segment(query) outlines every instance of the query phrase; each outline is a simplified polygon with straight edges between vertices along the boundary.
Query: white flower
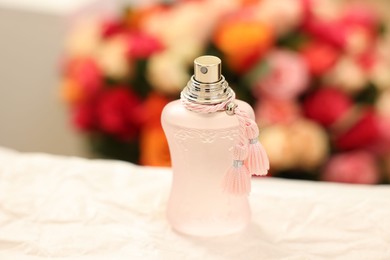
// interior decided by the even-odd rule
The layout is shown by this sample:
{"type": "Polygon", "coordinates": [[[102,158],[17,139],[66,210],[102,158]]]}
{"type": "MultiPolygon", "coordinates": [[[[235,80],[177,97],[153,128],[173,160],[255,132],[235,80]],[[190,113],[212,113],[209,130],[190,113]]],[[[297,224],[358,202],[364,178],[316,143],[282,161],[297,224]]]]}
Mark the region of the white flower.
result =
{"type": "Polygon", "coordinates": [[[65,42],[65,50],[69,56],[79,56],[83,57],[92,56],[96,55],[100,42],[100,25],[97,19],[89,18],[82,22],[76,27],[74,27],[70,33],[69,33],[65,42]]]}
{"type": "Polygon", "coordinates": [[[174,53],[169,51],[165,51],[154,55],[151,57],[148,63],[147,72],[148,79],[150,83],[154,89],[165,94],[170,94],[174,95],[181,91],[185,86],[190,76],[187,72],[187,64],[174,53]]]}
{"type": "Polygon", "coordinates": [[[385,117],[390,118],[390,89],[381,94],[381,95],[377,101],[376,106],[376,108],[380,115],[384,116],[385,117]]]}
{"type": "Polygon", "coordinates": [[[192,63],[193,59],[202,54],[203,47],[211,36],[214,27],[219,17],[233,8],[235,1],[210,0],[212,1],[190,1],[177,4],[176,8],[148,17],[142,25],[142,29],[146,32],[157,37],[163,44],[168,51],[173,51],[184,61],[188,63],[192,63]]]}
{"type": "Polygon", "coordinates": [[[384,62],[386,61],[381,60],[376,63],[370,72],[370,78],[376,87],[381,90],[386,89],[390,89],[390,63],[384,62]]]}
{"type": "Polygon", "coordinates": [[[170,46],[175,45],[183,39],[191,38],[197,40],[195,32],[194,33],[195,24],[201,22],[200,4],[193,2],[183,4],[178,4],[176,8],[166,12],[162,12],[148,18],[143,26],[145,31],[158,37],[166,47],[170,48],[170,46]]]}
{"type": "Polygon", "coordinates": [[[123,78],[131,72],[130,67],[131,69],[131,63],[128,59],[126,53],[126,46],[124,38],[119,36],[108,39],[101,44],[97,58],[97,61],[103,71],[105,75],[115,78],[123,78]]]}
{"type": "Polygon", "coordinates": [[[330,84],[340,88],[346,92],[352,94],[358,92],[363,89],[366,85],[368,79],[367,74],[359,65],[353,58],[346,56],[341,58],[333,68],[328,74],[326,78],[326,82],[330,84]]]}
{"type": "Polygon", "coordinates": [[[386,34],[383,38],[378,39],[377,49],[378,55],[379,56],[384,60],[387,60],[385,61],[390,62],[390,34],[386,34]]]}
{"type": "Polygon", "coordinates": [[[297,3],[296,1],[288,0],[263,0],[257,5],[255,13],[256,11],[255,17],[264,23],[272,25],[278,35],[284,34],[289,31],[300,23],[302,19],[303,15],[302,5],[297,3]]]}
{"type": "Polygon", "coordinates": [[[348,32],[348,37],[345,39],[347,40],[346,45],[346,50],[349,54],[354,55],[358,55],[363,53],[369,48],[372,43],[370,42],[372,41],[368,31],[362,28],[356,27],[354,28],[348,32]]]}
{"type": "Polygon", "coordinates": [[[168,52],[170,52],[178,58],[176,59],[181,59],[184,63],[188,65],[192,64],[194,59],[201,55],[202,55],[203,47],[199,42],[195,41],[192,39],[182,39],[181,41],[176,43],[177,44],[172,45],[168,52]]]}
{"type": "MultiPolygon", "coordinates": [[[[328,0],[311,0],[313,8],[312,11],[315,17],[321,20],[326,21],[334,20],[338,19],[341,16],[342,10],[341,2],[340,4],[338,1],[328,0]]],[[[295,2],[297,1],[293,1],[291,2],[295,2]]]]}

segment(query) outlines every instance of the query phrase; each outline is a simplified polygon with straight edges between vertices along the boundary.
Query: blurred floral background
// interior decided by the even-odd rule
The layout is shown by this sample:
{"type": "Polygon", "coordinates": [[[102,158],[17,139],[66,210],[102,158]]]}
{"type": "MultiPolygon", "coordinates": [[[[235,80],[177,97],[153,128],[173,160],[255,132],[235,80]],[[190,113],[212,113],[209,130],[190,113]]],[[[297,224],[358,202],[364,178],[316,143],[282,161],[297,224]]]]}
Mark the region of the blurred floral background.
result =
{"type": "Polygon", "coordinates": [[[384,18],[369,2],[343,2],[323,0],[243,0],[239,1],[205,0],[167,2],[141,7],[125,7],[120,17],[85,19],[70,32],[61,66],[61,96],[68,106],[71,122],[85,137],[87,144],[97,156],[119,159],[151,166],[170,166],[169,151],[160,123],[160,115],[163,108],[170,101],[179,98],[179,94],[191,76],[193,59],[200,55],[209,54],[219,56],[223,61],[223,73],[239,98],[253,105],[261,132],[260,138],[269,155],[271,163],[270,175],[279,177],[367,184],[390,183],[390,39],[384,18]]]}

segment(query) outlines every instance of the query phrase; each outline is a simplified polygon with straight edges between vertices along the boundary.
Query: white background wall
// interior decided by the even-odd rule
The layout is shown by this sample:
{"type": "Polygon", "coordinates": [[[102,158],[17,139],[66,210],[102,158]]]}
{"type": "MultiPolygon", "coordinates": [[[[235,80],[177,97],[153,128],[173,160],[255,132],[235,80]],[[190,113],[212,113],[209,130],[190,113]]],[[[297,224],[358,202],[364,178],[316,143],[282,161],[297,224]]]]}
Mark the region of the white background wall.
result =
{"type": "Polygon", "coordinates": [[[87,155],[84,144],[84,138],[74,131],[69,121],[69,114],[65,105],[59,98],[59,66],[66,29],[70,21],[76,20],[85,13],[102,13],[115,11],[117,5],[115,1],[104,1],[78,0],[58,1],[46,0],[42,1],[10,0],[0,0],[0,145],[22,151],[33,151],[82,156],[87,155]]]}

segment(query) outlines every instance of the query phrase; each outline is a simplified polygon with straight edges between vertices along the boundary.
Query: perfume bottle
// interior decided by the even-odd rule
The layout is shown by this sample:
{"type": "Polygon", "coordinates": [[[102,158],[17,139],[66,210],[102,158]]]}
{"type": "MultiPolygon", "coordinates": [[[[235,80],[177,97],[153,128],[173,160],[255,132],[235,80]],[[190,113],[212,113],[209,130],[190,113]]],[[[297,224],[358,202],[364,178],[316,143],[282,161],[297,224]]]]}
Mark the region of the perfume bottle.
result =
{"type": "MultiPolygon", "coordinates": [[[[199,113],[186,108],[183,104],[183,100],[195,106],[199,105],[212,107],[232,98],[235,94],[221,74],[221,60],[214,56],[202,56],[194,60],[194,74],[181,94],[181,100],[177,100],[167,104],[162,113],[161,119],[163,128],[168,141],[172,161],[173,175],[171,190],[168,202],[167,217],[173,229],[181,233],[199,236],[214,236],[230,234],[242,230],[248,223],[250,219],[250,208],[247,196],[239,196],[226,192],[223,188],[223,179],[226,172],[232,164],[233,148],[239,137],[239,123],[236,117],[230,115],[224,111],[218,111],[207,113],[199,113]]],[[[236,105],[248,114],[250,118],[254,119],[254,113],[249,104],[239,100],[235,100],[236,105]]]]}

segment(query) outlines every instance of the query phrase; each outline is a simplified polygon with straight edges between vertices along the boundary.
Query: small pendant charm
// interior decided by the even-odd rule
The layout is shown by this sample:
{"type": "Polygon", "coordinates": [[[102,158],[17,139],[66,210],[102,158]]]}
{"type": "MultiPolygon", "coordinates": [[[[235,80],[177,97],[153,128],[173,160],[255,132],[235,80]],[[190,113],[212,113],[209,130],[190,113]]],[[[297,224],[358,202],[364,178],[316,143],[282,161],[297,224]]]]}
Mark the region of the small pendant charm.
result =
{"type": "Polygon", "coordinates": [[[244,165],[244,161],[242,160],[233,160],[233,167],[235,168],[239,168],[243,166],[244,165]]]}
{"type": "Polygon", "coordinates": [[[237,104],[233,102],[229,102],[226,106],[225,109],[227,114],[230,115],[234,115],[234,111],[237,106],[238,106],[237,104]]]}
{"type": "Polygon", "coordinates": [[[249,144],[256,144],[258,141],[258,137],[256,138],[249,139],[249,144]]]}

